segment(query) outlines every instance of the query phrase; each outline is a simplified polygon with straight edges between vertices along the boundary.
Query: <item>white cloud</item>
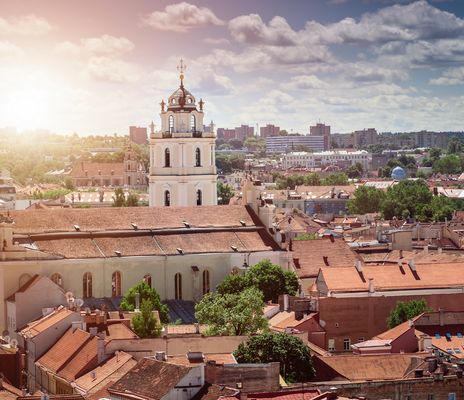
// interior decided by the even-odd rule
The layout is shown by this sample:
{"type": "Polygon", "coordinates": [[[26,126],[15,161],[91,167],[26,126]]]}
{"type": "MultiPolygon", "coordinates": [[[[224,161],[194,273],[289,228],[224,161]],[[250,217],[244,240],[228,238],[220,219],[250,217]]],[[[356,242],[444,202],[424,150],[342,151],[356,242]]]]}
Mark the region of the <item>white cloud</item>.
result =
{"type": "Polygon", "coordinates": [[[164,11],[157,11],[153,12],[143,19],[144,22],[155,29],[179,32],[185,32],[195,27],[211,25],[224,25],[224,22],[217,17],[209,8],[201,7],[185,2],[174,4],[172,4],[165,7],[164,11]]]}
{"type": "Polygon", "coordinates": [[[432,85],[442,85],[446,86],[453,85],[464,85],[464,66],[459,68],[454,68],[446,70],[439,78],[429,80],[432,85]]]}
{"type": "Polygon", "coordinates": [[[49,22],[45,19],[32,14],[8,19],[0,18],[0,35],[7,35],[11,34],[16,35],[41,35],[49,33],[52,29],[52,27],[49,22]]]}
{"type": "Polygon", "coordinates": [[[298,34],[290,26],[285,19],[279,16],[275,16],[267,25],[263,22],[260,16],[256,14],[250,14],[237,17],[233,19],[229,22],[229,29],[232,35],[237,41],[242,43],[263,45],[280,46],[291,46],[298,43],[298,34]]]}
{"type": "Polygon", "coordinates": [[[314,75],[303,75],[301,76],[294,76],[291,78],[289,83],[283,85],[285,88],[293,90],[321,89],[327,88],[328,84],[314,75]]]}
{"type": "Polygon", "coordinates": [[[221,45],[229,45],[230,43],[230,41],[228,39],[224,38],[205,38],[203,41],[208,44],[220,46],[221,45]]]}
{"type": "Polygon", "coordinates": [[[87,64],[85,71],[86,74],[93,79],[99,81],[113,83],[131,83],[137,81],[139,78],[139,74],[136,67],[133,64],[107,57],[92,57],[87,64]]]}
{"type": "Polygon", "coordinates": [[[0,41],[0,60],[7,61],[12,59],[16,59],[22,56],[23,55],[23,51],[17,46],[7,41],[0,41]]]}
{"type": "Polygon", "coordinates": [[[67,41],[58,44],[54,49],[58,52],[78,56],[78,55],[91,56],[107,56],[116,57],[132,51],[135,46],[130,40],[124,37],[116,37],[106,34],[99,37],[87,38],[81,39],[78,44],[67,41]]]}

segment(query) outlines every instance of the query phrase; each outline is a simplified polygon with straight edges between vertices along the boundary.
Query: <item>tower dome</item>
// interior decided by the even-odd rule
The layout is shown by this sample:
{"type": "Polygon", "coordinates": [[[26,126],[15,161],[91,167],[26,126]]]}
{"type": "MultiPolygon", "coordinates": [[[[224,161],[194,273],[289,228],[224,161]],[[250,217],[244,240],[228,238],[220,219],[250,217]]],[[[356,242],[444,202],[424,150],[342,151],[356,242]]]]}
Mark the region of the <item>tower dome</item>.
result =
{"type": "Polygon", "coordinates": [[[391,178],[395,179],[396,180],[401,180],[406,178],[406,173],[404,169],[402,167],[398,166],[394,168],[391,173],[391,178]]]}

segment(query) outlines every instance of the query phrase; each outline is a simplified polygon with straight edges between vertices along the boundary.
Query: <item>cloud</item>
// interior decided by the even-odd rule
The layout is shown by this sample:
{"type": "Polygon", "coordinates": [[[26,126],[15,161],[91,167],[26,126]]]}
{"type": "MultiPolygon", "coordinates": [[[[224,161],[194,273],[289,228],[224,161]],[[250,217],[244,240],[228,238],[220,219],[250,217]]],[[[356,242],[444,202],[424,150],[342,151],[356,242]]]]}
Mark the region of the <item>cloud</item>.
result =
{"type": "Polygon", "coordinates": [[[454,68],[446,70],[439,78],[433,79],[430,80],[430,84],[435,85],[441,85],[445,86],[454,85],[460,85],[464,84],[464,66],[459,68],[454,68]]]}
{"type": "Polygon", "coordinates": [[[206,93],[210,95],[223,96],[232,94],[236,93],[234,87],[230,78],[226,76],[217,74],[212,71],[205,71],[200,74],[200,78],[198,82],[193,85],[194,90],[200,93],[206,93]]]}
{"type": "Polygon", "coordinates": [[[365,13],[358,21],[352,18],[347,18],[335,23],[324,25],[314,21],[310,21],[306,24],[305,31],[309,41],[317,41],[328,44],[343,43],[361,43],[365,42],[378,43],[384,43],[392,41],[402,41],[429,40],[460,37],[464,34],[464,20],[457,17],[451,13],[440,10],[421,0],[405,5],[397,4],[383,8],[374,13],[365,13]]]}
{"type": "Polygon", "coordinates": [[[68,55],[107,56],[115,57],[120,56],[133,50],[135,46],[130,40],[124,37],[116,37],[106,34],[99,37],[81,39],[78,44],[67,41],[58,44],[54,49],[58,52],[68,54],[68,55]]]}
{"type": "Polygon", "coordinates": [[[328,84],[320,79],[316,75],[311,75],[307,76],[303,75],[304,76],[296,76],[292,77],[289,83],[284,85],[287,89],[296,90],[319,89],[323,89],[328,87],[328,84]]]}
{"type": "Polygon", "coordinates": [[[285,19],[279,16],[275,16],[267,25],[263,22],[260,16],[256,14],[250,14],[237,17],[233,19],[229,22],[229,29],[234,39],[241,43],[277,46],[291,46],[298,43],[298,34],[290,26],[285,19]]]}
{"type": "Polygon", "coordinates": [[[229,45],[230,43],[230,41],[228,39],[224,38],[205,38],[203,41],[208,44],[215,45],[229,45]]]}
{"type": "Polygon", "coordinates": [[[157,11],[153,12],[144,18],[143,21],[150,26],[156,29],[168,31],[181,32],[186,32],[192,28],[201,26],[216,25],[224,25],[224,22],[217,17],[209,8],[201,7],[185,2],[174,4],[172,4],[165,7],[164,11],[157,11]]]}
{"type": "Polygon", "coordinates": [[[23,51],[17,46],[7,41],[0,41],[0,60],[4,60],[5,61],[18,58],[22,56],[23,55],[23,51]]]}
{"type": "Polygon", "coordinates": [[[133,64],[107,57],[92,57],[87,64],[85,71],[86,75],[97,81],[112,83],[131,83],[137,81],[139,77],[138,71],[133,64]]]}
{"type": "Polygon", "coordinates": [[[32,15],[27,15],[8,19],[0,18],[0,35],[43,35],[49,33],[52,29],[52,27],[46,19],[30,14],[32,15]]]}

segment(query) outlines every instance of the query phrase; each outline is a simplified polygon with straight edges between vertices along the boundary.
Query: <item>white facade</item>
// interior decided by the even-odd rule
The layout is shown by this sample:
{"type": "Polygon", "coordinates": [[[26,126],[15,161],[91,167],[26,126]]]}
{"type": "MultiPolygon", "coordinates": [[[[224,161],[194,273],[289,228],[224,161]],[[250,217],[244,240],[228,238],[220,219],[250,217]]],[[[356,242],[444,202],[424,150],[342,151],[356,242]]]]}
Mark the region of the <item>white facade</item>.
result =
{"type": "Polygon", "coordinates": [[[194,96],[183,87],[183,75],[181,75],[181,85],[169,98],[167,104],[161,101],[161,129],[155,133],[153,125],[150,140],[149,206],[182,206],[217,205],[217,176],[215,162],[215,131],[205,132],[203,122],[204,116],[202,99],[198,104],[198,110],[194,96]]]}
{"type": "Polygon", "coordinates": [[[311,153],[307,152],[294,152],[284,155],[283,160],[283,167],[287,169],[288,168],[298,167],[311,168],[325,167],[331,165],[340,165],[344,166],[353,165],[359,162],[365,170],[369,169],[369,165],[372,158],[372,154],[365,151],[355,151],[351,152],[345,151],[326,151],[324,152],[311,153]]]}

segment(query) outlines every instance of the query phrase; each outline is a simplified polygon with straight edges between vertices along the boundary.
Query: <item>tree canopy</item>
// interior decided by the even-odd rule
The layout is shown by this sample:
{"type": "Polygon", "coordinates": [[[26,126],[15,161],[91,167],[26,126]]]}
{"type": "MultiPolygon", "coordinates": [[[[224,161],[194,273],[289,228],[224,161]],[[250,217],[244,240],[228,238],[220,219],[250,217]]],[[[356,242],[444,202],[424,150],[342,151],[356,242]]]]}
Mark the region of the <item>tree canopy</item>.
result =
{"type": "Polygon", "coordinates": [[[239,363],[257,363],[280,362],[280,373],[287,382],[308,382],[314,375],[314,371],[309,350],[307,346],[298,337],[284,333],[265,333],[248,338],[246,342],[240,344],[234,354],[235,357],[239,363]]]}
{"type": "Polygon", "coordinates": [[[158,310],[161,322],[166,324],[169,320],[168,311],[167,305],[162,303],[159,295],[154,288],[151,288],[146,282],[142,281],[141,282],[129,289],[127,293],[123,297],[121,301],[120,306],[122,310],[130,311],[134,311],[136,303],[136,294],[139,293],[140,297],[140,303],[141,305],[144,299],[150,301],[154,310],[158,310]]]}
{"type": "Polygon", "coordinates": [[[234,192],[231,186],[227,184],[225,184],[219,181],[218,183],[217,181],[217,192],[218,204],[221,205],[225,205],[229,204],[229,200],[234,196],[234,192]]]}
{"type": "Polygon", "coordinates": [[[382,202],[385,196],[384,192],[373,187],[361,186],[356,189],[348,203],[348,208],[350,213],[357,214],[361,214],[378,212],[380,210],[382,202]]]}
{"type": "Polygon", "coordinates": [[[140,308],[140,312],[133,317],[132,321],[134,330],[137,335],[142,338],[148,338],[159,337],[161,333],[161,328],[153,314],[153,305],[151,301],[143,298],[140,308]]]}
{"type": "Polygon", "coordinates": [[[248,269],[244,275],[231,275],[227,277],[218,285],[217,290],[219,294],[234,293],[239,293],[246,288],[254,287],[261,291],[264,297],[264,301],[270,301],[277,302],[279,295],[286,294],[295,295],[298,289],[298,279],[295,273],[291,271],[285,271],[279,266],[270,262],[269,260],[263,260],[248,269]]]}
{"type": "Polygon", "coordinates": [[[387,324],[389,329],[390,329],[402,323],[419,315],[424,312],[428,312],[433,310],[426,303],[425,298],[420,300],[413,300],[404,302],[402,301],[397,302],[395,307],[392,310],[387,320],[387,324]]]}
{"type": "Polygon", "coordinates": [[[264,302],[262,293],[257,288],[247,288],[238,293],[231,293],[221,294],[216,292],[205,295],[195,307],[195,316],[200,323],[209,325],[206,335],[248,335],[268,329],[268,323],[263,314],[263,310],[264,302]]]}

